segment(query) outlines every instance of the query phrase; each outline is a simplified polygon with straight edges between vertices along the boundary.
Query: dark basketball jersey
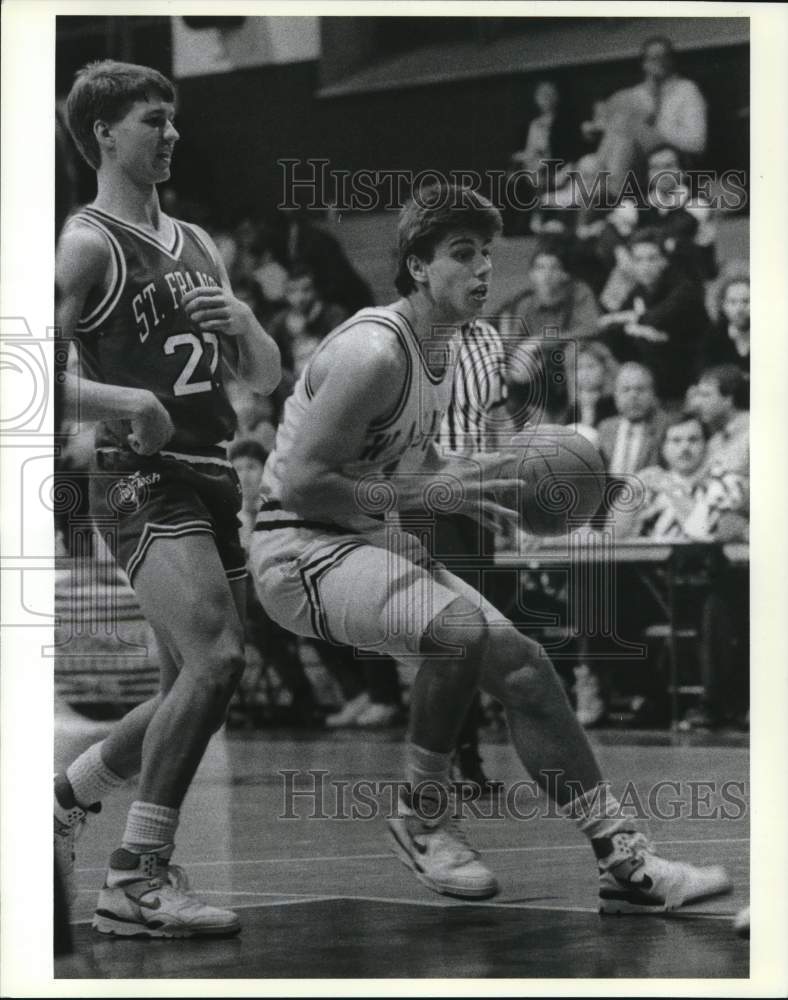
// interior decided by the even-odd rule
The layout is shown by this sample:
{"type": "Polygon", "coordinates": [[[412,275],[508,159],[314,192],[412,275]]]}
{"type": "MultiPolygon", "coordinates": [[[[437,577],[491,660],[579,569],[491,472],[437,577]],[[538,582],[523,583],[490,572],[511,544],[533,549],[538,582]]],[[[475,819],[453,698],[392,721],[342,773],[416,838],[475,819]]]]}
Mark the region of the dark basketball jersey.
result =
{"type": "MultiPolygon", "coordinates": [[[[111,250],[111,275],[108,288],[88,298],[76,330],[82,370],[86,378],[107,384],[152,390],[169,413],[176,431],[167,448],[200,448],[232,438],[237,420],[223,385],[220,364],[220,340],[216,334],[202,332],[190,322],[180,305],[184,293],[198,286],[220,286],[220,275],[211,251],[191,226],[173,219],[173,240],[169,247],[150,233],[103,210],[90,206],[80,209],[68,222],[89,225],[103,234],[111,250]]],[[[128,449],[129,421],[118,420],[99,424],[96,433],[96,447],[114,446],[128,449]]]]}

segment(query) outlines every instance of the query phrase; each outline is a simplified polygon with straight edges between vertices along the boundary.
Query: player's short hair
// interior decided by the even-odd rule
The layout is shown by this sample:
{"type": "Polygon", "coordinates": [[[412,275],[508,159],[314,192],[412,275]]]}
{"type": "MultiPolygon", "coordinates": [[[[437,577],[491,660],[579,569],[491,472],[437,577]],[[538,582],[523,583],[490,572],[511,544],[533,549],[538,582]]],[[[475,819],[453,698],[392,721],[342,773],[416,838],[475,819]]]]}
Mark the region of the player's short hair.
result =
{"type": "Polygon", "coordinates": [[[75,143],[84,159],[96,170],[101,164],[101,152],[93,130],[96,121],[101,120],[111,124],[121,119],[137,101],[147,101],[154,95],[168,102],[175,103],[176,93],[173,83],[160,72],[150,67],[111,60],[103,60],[87,64],[77,73],[66,103],[68,126],[75,143]]]}
{"type": "Polygon", "coordinates": [[[228,453],[229,460],[233,462],[241,458],[247,458],[258,461],[263,467],[266,463],[268,458],[268,453],[262,444],[257,440],[253,438],[243,438],[232,443],[229,448],[228,453]]]}
{"type": "Polygon", "coordinates": [[[502,219],[499,211],[489,200],[468,186],[440,183],[423,188],[416,192],[400,213],[398,228],[398,263],[395,286],[400,295],[408,295],[417,288],[408,266],[408,257],[414,255],[425,261],[432,261],[436,245],[450,233],[462,229],[468,229],[486,239],[491,239],[502,231],[502,219]]]}
{"type": "Polygon", "coordinates": [[[731,396],[736,401],[741,398],[746,384],[746,378],[743,372],[737,365],[731,363],[714,366],[706,369],[701,372],[698,382],[713,382],[717,385],[720,395],[730,398],[731,396]]]}

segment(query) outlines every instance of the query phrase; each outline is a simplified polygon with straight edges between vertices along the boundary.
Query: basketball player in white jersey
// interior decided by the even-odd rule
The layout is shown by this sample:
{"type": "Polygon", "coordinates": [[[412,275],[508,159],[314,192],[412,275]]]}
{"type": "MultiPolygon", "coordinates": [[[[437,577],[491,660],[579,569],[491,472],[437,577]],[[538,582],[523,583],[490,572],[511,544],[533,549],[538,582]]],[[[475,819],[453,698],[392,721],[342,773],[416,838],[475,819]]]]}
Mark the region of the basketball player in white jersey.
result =
{"type": "MultiPolygon", "coordinates": [[[[471,189],[443,186],[421,192],[402,212],[399,225],[398,300],[386,308],[363,309],[322,342],[289,398],[263,478],[263,497],[249,560],[262,604],[271,617],[296,632],[420,663],[411,696],[407,788],[389,825],[395,851],[421,881],[437,892],[471,899],[492,896],[499,886],[444,805],[448,796],[450,760],[462,719],[479,686],[504,703],[515,749],[528,771],[576,821],[590,840],[600,867],[600,908],[607,912],[656,912],[729,889],[727,874],[717,866],[701,869],[659,858],[641,832],[635,831],[601,781],[599,768],[544,649],[521,634],[474,589],[436,564],[407,527],[409,512],[427,509],[442,472],[434,442],[452,389],[451,342],[462,324],[481,313],[489,292],[492,240],[502,229],[499,211],[471,189]],[[380,513],[394,504],[400,513],[382,522],[380,513]]],[[[467,476],[467,499],[454,509],[480,512],[467,476]]],[[[478,456],[492,476],[501,458],[478,456]]]]}

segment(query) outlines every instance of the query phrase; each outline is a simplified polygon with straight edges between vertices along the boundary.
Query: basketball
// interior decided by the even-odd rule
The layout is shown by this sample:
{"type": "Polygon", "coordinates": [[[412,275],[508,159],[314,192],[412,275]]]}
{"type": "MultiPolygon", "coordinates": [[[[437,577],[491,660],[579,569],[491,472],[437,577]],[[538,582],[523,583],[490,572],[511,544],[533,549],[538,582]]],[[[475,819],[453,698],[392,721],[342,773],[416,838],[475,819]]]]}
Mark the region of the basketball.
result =
{"type": "Polygon", "coordinates": [[[560,535],[586,524],[601,507],[605,489],[605,468],[599,451],[586,437],[569,427],[542,425],[522,431],[512,439],[512,466],[506,469],[516,488],[516,496],[501,497],[501,501],[519,510],[523,531],[538,536],[560,535]]]}

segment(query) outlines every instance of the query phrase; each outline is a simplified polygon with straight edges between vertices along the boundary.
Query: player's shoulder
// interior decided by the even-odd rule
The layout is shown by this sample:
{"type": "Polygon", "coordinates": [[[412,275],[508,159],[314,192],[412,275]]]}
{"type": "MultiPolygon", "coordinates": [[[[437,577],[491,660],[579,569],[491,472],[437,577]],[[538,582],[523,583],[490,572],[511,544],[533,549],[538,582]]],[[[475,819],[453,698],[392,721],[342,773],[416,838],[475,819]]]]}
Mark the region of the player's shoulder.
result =
{"type": "Polygon", "coordinates": [[[58,241],[58,247],[73,250],[79,249],[90,255],[103,255],[108,258],[110,251],[110,244],[102,229],[96,225],[87,215],[77,211],[67,219],[61,231],[58,241]]]}
{"type": "Polygon", "coordinates": [[[72,281],[76,282],[103,275],[112,258],[112,249],[108,240],[101,229],[93,225],[84,217],[77,213],[68,219],[59,236],[57,248],[57,267],[60,283],[72,281]]]}
{"type": "Polygon", "coordinates": [[[326,349],[335,360],[339,360],[353,370],[370,373],[391,374],[405,370],[408,360],[396,322],[384,309],[365,309],[357,313],[337,329],[326,349]]]}

